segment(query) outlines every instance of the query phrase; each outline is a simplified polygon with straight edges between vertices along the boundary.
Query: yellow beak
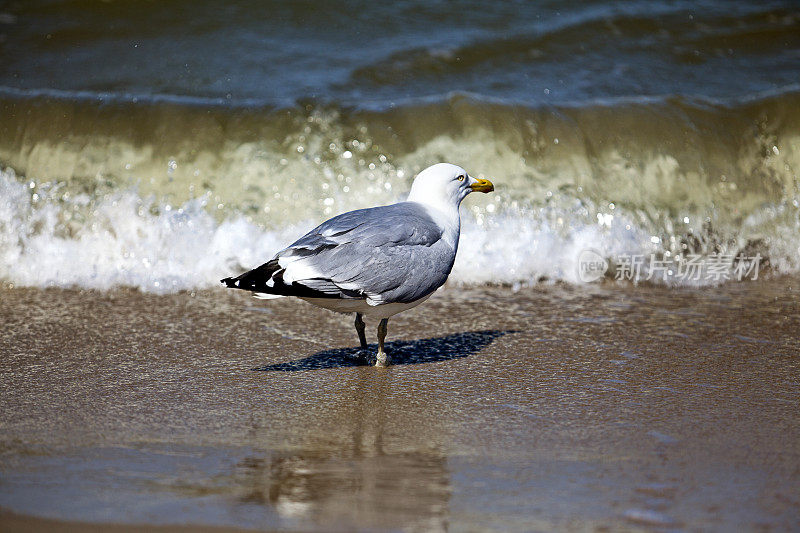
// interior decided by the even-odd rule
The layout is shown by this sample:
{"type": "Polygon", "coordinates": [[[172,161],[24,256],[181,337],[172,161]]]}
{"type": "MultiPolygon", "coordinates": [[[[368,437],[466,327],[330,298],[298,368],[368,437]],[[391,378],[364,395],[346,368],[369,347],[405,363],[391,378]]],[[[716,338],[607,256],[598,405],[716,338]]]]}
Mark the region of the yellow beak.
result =
{"type": "Polygon", "coordinates": [[[476,183],[471,184],[470,187],[473,191],[488,193],[494,190],[494,186],[493,186],[492,182],[486,179],[478,179],[476,183]]]}

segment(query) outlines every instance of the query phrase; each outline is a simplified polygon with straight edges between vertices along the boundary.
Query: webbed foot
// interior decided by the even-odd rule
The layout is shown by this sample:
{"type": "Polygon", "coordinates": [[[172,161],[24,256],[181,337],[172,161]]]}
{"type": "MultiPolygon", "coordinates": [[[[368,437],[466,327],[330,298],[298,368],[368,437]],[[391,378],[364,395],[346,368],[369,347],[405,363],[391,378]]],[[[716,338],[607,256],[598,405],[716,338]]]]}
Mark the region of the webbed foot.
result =
{"type": "Polygon", "coordinates": [[[389,355],[385,352],[378,352],[376,359],[375,366],[378,367],[388,367],[391,363],[391,359],[389,355]]]}

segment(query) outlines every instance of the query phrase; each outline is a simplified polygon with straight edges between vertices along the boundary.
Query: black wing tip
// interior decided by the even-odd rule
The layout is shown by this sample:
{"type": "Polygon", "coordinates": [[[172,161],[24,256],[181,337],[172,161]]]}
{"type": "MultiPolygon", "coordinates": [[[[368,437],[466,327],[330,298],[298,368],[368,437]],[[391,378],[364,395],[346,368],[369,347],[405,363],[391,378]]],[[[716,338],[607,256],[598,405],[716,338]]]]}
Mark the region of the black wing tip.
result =
{"type": "Polygon", "coordinates": [[[227,277],[220,280],[220,282],[230,288],[249,290],[257,292],[264,292],[271,293],[270,288],[266,286],[266,282],[280,269],[277,259],[273,259],[258,267],[248,271],[235,277],[227,277]]]}
{"type": "Polygon", "coordinates": [[[276,258],[257,268],[244,273],[236,277],[221,278],[220,282],[230,288],[283,296],[326,298],[341,298],[341,295],[333,295],[308,287],[297,282],[286,284],[282,276],[283,272],[276,258]],[[267,280],[271,280],[271,285],[267,287],[267,280]]]}

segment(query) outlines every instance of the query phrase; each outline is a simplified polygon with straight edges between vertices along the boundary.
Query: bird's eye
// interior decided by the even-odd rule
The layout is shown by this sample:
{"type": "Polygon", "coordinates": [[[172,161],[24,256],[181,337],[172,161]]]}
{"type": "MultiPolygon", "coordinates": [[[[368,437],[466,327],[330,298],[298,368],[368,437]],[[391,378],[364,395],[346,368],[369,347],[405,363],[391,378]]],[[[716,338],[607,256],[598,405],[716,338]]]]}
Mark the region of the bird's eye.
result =
{"type": "Polygon", "coordinates": [[[465,178],[465,176],[463,175],[459,175],[457,178],[458,181],[463,181],[465,178]]]}

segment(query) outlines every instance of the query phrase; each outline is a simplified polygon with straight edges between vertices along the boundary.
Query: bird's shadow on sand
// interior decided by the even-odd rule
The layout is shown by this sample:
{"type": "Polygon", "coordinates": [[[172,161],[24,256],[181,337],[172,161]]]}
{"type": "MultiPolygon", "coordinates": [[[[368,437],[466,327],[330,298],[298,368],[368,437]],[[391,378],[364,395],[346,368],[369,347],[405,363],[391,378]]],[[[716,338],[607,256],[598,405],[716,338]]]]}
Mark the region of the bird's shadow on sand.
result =
{"type": "MultiPolygon", "coordinates": [[[[479,351],[501,336],[516,332],[512,330],[484,330],[451,334],[447,336],[409,341],[394,341],[386,344],[385,348],[391,359],[392,365],[420,364],[445,361],[467,357],[479,351]]],[[[370,362],[359,357],[362,351],[357,348],[341,348],[325,350],[299,360],[269,365],[251,369],[257,371],[279,371],[288,372],[360,366],[368,366],[373,363],[377,345],[371,345],[367,350],[371,357],[370,362]]]]}

